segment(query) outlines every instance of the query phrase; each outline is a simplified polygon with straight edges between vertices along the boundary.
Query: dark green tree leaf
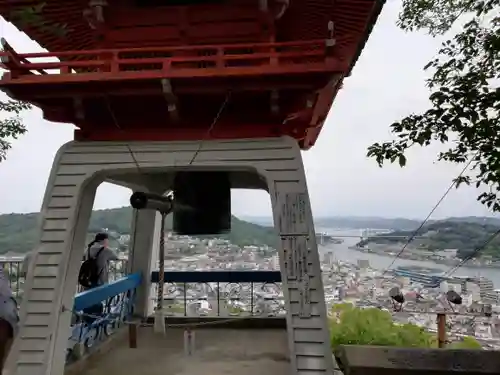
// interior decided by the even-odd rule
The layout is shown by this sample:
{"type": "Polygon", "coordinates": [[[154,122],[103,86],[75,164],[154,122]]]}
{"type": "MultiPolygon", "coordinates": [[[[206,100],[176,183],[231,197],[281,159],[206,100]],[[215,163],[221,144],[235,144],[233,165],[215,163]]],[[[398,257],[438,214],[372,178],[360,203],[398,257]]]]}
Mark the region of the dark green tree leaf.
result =
{"type": "MultiPolygon", "coordinates": [[[[21,112],[31,109],[31,104],[13,100],[0,100],[0,126],[0,162],[6,159],[7,152],[11,147],[10,141],[21,135],[25,134],[27,130],[20,116],[21,112]]],[[[42,12],[45,6],[44,1],[34,6],[24,6],[14,9],[10,14],[11,20],[20,25],[26,25],[36,27],[43,31],[51,33],[58,37],[63,37],[67,31],[66,25],[48,24],[43,18],[42,12]]]]}
{"type": "Polygon", "coordinates": [[[427,30],[432,36],[454,31],[463,24],[460,30],[450,39],[444,42],[438,52],[437,56],[424,67],[433,71],[433,76],[426,82],[432,93],[429,98],[432,106],[424,113],[411,115],[390,126],[395,139],[391,141],[373,144],[368,149],[368,157],[374,158],[381,167],[387,161],[393,163],[397,160],[401,166],[406,165],[405,153],[410,148],[416,146],[426,146],[436,142],[448,145],[448,150],[439,153],[436,159],[461,164],[470,162],[471,171],[456,180],[456,186],[474,183],[476,187],[489,192],[478,195],[478,200],[494,211],[500,211],[500,25],[500,0],[403,0],[403,8],[399,16],[398,24],[404,31],[427,30]]]}
{"type": "Polygon", "coordinates": [[[20,117],[21,112],[29,109],[30,105],[22,102],[11,100],[0,101],[0,113],[4,117],[6,114],[6,118],[0,121],[0,162],[5,160],[7,152],[11,147],[10,139],[15,139],[19,136],[25,134],[27,130],[20,117]]]}

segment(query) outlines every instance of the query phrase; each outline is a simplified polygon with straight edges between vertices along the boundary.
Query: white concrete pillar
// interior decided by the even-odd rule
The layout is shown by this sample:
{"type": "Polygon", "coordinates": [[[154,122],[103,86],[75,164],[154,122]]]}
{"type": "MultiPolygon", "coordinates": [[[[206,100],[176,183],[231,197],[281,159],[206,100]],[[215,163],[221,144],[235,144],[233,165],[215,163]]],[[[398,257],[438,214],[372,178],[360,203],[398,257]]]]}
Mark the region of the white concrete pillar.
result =
{"type": "Polygon", "coordinates": [[[135,210],[133,217],[131,235],[129,249],[129,272],[133,273],[140,272],[143,277],[141,286],[137,289],[134,310],[134,314],[145,318],[151,315],[153,311],[153,296],[151,293],[154,288],[151,282],[151,272],[157,268],[158,249],[160,232],[160,219],[159,215],[156,211],[146,210],[135,210]]]}

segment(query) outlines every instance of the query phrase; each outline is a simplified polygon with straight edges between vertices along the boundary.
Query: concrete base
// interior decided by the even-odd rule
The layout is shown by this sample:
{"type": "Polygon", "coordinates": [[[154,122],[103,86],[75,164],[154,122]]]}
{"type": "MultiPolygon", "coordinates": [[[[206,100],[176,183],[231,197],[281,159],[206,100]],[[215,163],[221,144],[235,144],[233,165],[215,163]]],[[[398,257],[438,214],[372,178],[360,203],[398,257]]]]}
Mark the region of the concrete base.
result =
{"type": "Polygon", "coordinates": [[[88,366],[93,363],[96,359],[103,358],[118,345],[127,340],[127,331],[126,327],[123,327],[105,340],[105,341],[96,346],[95,350],[93,350],[89,353],[84,355],[80,358],[74,362],[68,364],[65,368],[64,375],[79,375],[85,372],[88,366]]]}
{"type": "Polygon", "coordinates": [[[184,328],[170,328],[166,337],[155,334],[150,327],[139,328],[138,348],[130,350],[126,339],[116,341],[113,350],[107,352],[103,355],[95,355],[78,374],[72,371],[71,375],[115,375],[130,374],[153,375],[256,375],[289,375],[291,371],[287,346],[287,330],[213,330],[205,329],[196,331],[196,349],[188,359],[184,352],[184,328]]]}

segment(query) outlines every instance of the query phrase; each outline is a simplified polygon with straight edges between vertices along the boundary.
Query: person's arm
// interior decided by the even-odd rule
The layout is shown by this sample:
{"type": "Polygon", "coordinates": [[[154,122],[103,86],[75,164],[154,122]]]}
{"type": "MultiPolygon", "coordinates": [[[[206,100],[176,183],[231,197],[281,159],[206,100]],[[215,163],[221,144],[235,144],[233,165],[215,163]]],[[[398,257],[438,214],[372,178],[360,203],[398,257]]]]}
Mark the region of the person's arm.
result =
{"type": "Polygon", "coordinates": [[[115,261],[119,260],[119,258],[115,252],[109,248],[107,248],[104,250],[106,253],[106,257],[107,261],[115,261]]]}

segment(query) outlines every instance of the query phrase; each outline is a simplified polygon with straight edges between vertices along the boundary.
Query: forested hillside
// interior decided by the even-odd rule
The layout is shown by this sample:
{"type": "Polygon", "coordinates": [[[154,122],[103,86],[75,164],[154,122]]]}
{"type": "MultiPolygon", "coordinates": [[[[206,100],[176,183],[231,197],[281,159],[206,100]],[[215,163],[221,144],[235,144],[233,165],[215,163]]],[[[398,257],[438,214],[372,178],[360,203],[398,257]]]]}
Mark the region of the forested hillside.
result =
{"type": "MultiPolygon", "coordinates": [[[[28,214],[8,214],[0,215],[0,254],[9,252],[24,253],[31,250],[34,246],[37,239],[38,231],[38,213],[30,213],[28,214]]],[[[277,240],[273,228],[265,227],[240,220],[233,216],[232,221],[232,229],[230,234],[223,236],[218,236],[229,239],[233,243],[241,246],[253,244],[266,244],[271,246],[275,246],[277,240]]],[[[115,232],[119,234],[129,234],[132,217],[132,209],[127,207],[113,209],[99,210],[93,211],[89,226],[89,233],[95,233],[106,228],[111,232],[115,232]]],[[[167,230],[172,228],[171,214],[169,215],[167,222],[167,230]]]]}
{"type": "MultiPolygon", "coordinates": [[[[315,225],[320,227],[333,228],[356,229],[363,229],[367,228],[406,231],[416,230],[420,226],[422,219],[393,218],[373,217],[345,217],[340,216],[336,217],[328,217],[324,218],[320,217],[315,219],[315,225]]],[[[462,223],[467,223],[486,224],[500,226],[500,219],[493,217],[481,217],[469,216],[467,217],[452,217],[441,220],[429,220],[428,224],[438,223],[445,221],[450,221],[462,223]]]]}
{"type": "MultiPolygon", "coordinates": [[[[433,222],[425,226],[416,233],[416,239],[412,241],[412,245],[431,250],[458,249],[459,251],[458,255],[463,258],[478,248],[483,247],[486,241],[499,230],[500,226],[492,221],[487,222],[458,220],[455,218],[447,220],[433,222]]],[[[488,255],[496,258],[500,258],[500,236],[498,236],[479,254],[483,256],[488,255]]],[[[380,236],[376,236],[361,242],[360,245],[365,245],[371,243],[378,243],[378,244],[403,242],[406,240],[399,238],[389,238],[380,236]]],[[[410,237],[414,231],[393,231],[390,236],[395,236],[410,237]]]]}

